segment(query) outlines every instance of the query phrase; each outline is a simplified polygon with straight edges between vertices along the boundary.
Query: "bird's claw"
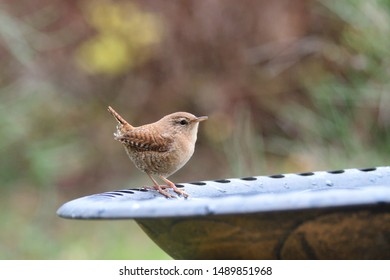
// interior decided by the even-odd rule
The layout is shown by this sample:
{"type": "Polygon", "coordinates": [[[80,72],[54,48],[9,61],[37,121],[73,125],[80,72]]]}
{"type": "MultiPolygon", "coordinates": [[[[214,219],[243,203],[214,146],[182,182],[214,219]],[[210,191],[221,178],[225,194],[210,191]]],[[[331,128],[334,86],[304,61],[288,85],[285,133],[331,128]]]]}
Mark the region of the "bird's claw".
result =
{"type": "Polygon", "coordinates": [[[172,195],[169,193],[161,189],[160,190],[156,190],[161,194],[163,195],[167,198],[172,198],[177,199],[177,197],[173,195],[172,195]]]}
{"type": "MultiPolygon", "coordinates": [[[[147,190],[156,190],[161,194],[168,198],[177,198],[176,196],[172,195],[166,191],[164,190],[167,189],[171,189],[171,187],[166,185],[159,185],[160,189],[158,189],[155,187],[148,186],[144,186],[140,189],[147,190]]],[[[172,190],[179,195],[185,197],[183,198],[187,198],[190,196],[182,190],[181,190],[177,188],[172,190]]]]}
{"type": "Polygon", "coordinates": [[[178,194],[183,196],[184,198],[188,198],[189,196],[187,193],[182,190],[178,189],[174,189],[174,192],[178,194]]]}

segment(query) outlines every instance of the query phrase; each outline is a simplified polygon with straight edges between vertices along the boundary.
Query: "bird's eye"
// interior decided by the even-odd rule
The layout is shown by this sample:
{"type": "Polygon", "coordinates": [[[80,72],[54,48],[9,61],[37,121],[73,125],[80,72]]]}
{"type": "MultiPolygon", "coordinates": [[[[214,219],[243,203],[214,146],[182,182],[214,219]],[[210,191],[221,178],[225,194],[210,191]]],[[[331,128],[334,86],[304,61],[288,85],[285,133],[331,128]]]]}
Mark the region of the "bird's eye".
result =
{"type": "Polygon", "coordinates": [[[179,122],[181,126],[182,124],[183,126],[188,124],[188,121],[184,119],[183,119],[179,122]]]}

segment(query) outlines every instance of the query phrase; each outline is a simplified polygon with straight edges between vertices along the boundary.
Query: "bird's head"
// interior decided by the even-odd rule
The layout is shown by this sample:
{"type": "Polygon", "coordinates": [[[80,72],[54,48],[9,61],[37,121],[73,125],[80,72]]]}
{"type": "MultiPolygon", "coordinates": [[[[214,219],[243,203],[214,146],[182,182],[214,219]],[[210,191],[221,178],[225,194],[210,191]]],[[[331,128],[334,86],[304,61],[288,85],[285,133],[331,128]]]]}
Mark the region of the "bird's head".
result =
{"type": "Polygon", "coordinates": [[[168,130],[176,134],[180,134],[186,136],[190,139],[195,141],[198,129],[199,122],[209,119],[205,116],[197,117],[190,113],[184,112],[177,112],[164,117],[159,121],[166,131],[168,130]]]}

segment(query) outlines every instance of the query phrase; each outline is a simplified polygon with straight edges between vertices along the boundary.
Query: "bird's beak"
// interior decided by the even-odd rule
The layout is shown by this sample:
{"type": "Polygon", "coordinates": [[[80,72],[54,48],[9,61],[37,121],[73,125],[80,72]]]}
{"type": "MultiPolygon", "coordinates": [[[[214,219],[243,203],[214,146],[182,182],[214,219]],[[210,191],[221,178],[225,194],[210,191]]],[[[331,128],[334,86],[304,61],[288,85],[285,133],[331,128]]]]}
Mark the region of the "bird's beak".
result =
{"type": "Polygon", "coordinates": [[[202,117],[198,117],[193,121],[195,122],[199,122],[207,120],[209,118],[206,116],[200,116],[202,117]]]}

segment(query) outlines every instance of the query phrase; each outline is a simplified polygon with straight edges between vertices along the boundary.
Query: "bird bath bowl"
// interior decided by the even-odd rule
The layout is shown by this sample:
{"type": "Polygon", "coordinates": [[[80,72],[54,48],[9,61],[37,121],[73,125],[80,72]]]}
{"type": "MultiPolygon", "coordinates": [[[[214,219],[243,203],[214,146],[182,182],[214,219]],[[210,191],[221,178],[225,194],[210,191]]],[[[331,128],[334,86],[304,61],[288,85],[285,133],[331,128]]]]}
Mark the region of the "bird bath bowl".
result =
{"type": "Polygon", "coordinates": [[[186,183],[176,185],[185,188],[190,198],[166,199],[156,192],[133,188],[102,193],[79,198],[66,203],[58,209],[57,214],[63,218],[78,219],[134,219],[152,240],[173,258],[178,259],[390,259],[390,167],[375,167],[377,168],[352,169],[250,177],[186,183]]]}

